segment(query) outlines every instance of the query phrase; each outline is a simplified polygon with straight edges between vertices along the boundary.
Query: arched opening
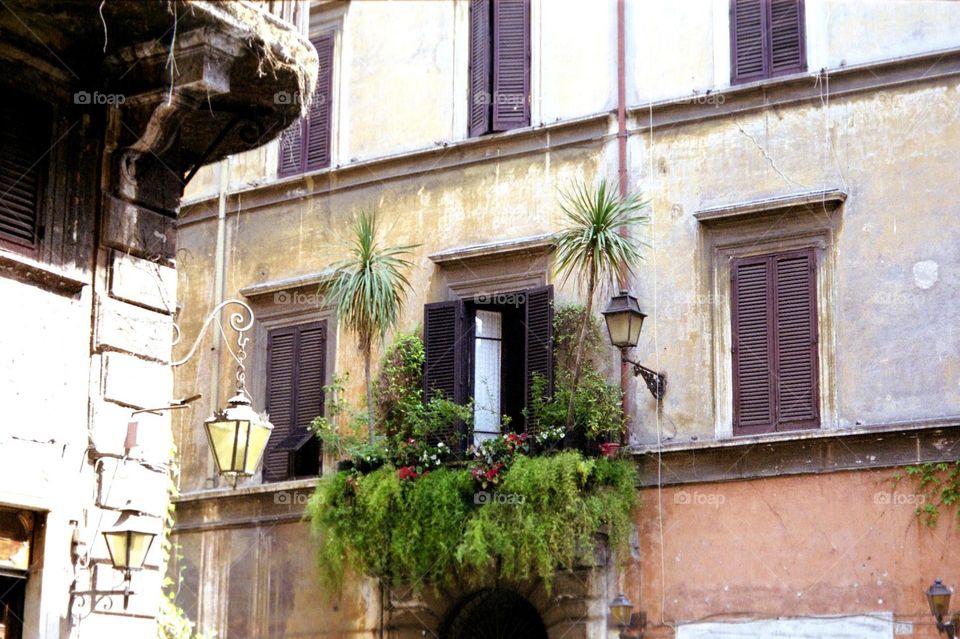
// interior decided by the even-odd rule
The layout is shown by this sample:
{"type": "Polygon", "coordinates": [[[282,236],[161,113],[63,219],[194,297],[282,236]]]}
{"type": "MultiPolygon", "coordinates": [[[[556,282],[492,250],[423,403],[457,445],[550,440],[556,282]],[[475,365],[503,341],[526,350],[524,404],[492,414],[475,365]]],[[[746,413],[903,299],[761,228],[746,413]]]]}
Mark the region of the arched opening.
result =
{"type": "Polygon", "coordinates": [[[469,595],[452,607],[440,629],[440,639],[548,639],[546,629],[540,616],[532,604],[520,595],[510,590],[492,588],[477,591],[469,595]]]}

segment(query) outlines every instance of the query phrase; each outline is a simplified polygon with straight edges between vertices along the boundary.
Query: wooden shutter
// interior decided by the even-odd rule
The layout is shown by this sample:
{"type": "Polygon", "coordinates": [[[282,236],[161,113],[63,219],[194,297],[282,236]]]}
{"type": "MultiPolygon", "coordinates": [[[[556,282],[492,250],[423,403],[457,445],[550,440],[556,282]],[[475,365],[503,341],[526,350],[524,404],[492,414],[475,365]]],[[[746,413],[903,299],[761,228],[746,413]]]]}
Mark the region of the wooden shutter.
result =
{"type": "Polygon", "coordinates": [[[735,260],[732,266],[732,312],[734,433],[749,434],[818,426],[819,420],[817,325],[815,278],[815,259],[812,249],[781,254],[735,260]]]}
{"type": "Polygon", "coordinates": [[[773,346],[772,340],[773,310],[769,258],[762,257],[735,261],[732,270],[732,308],[734,431],[738,434],[772,431],[775,427],[773,346]]]}
{"type": "Polygon", "coordinates": [[[280,176],[296,175],[303,172],[303,141],[305,137],[306,121],[301,118],[281,133],[279,152],[279,167],[278,172],[280,176]]]}
{"type": "Polygon", "coordinates": [[[806,69],[803,0],[732,0],[730,14],[732,83],[739,83],[791,73],[799,72],[806,69]]]}
{"type": "Polygon", "coordinates": [[[307,117],[300,119],[283,132],[280,139],[279,160],[279,176],[295,175],[308,170],[314,170],[327,167],[330,163],[333,67],[333,56],[334,34],[331,33],[311,40],[318,53],[319,71],[313,99],[307,117]]]}
{"type": "Polygon", "coordinates": [[[313,419],[324,412],[323,387],[325,383],[326,322],[316,322],[308,324],[271,330],[268,334],[266,409],[274,426],[264,459],[264,480],[273,481],[289,478],[291,473],[291,449],[282,449],[281,443],[298,434],[306,434],[313,419]]]}
{"type": "Polygon", "coordinates": [[[552,393],[553,387],[553,291],[552,286],[545,286],[526,291],[525,348],[525,406],[529,407],[532,399],[531,394],[533,377],[536,372],[542,375],[548,380],[548,392],[552,393]]]}
{"type": "Polygon", "coordinates": [[[731,0],[731,45],[732,79],[734,83],[743,82],[766,77],[768,72],[766,62],[767,56],[766,21],[765,0],[731,0]]]}
{"type": "Polygon", "coordinates": [[[305,169],[309,171],[330,166],[332,96],[333,74],[332,75],[334,38],[332,33],[313,40],[319,59],[319,71],[316,89],[307,122],[307,142],[305,150],[305,169]]]}
{"type": "Polygon", "coordinates": [[[10,95],[0,106],[0,240],[32,249],[37,243],[39,227],[39,208],[42,178],[42,160],[48,149],[51,124],[49,110],[44,106],[17,96],[10,95]]]}
{"type": "Polygon", "coordinates": [[[467,375],[468,363],[465,349],[471,345],[465,323],[464,304],[460,301],[427,304],[424,308],[424,343],[425,349],[424,382],[425,400],[430,399],[439,389],[447,398],[459,403],[465,403],[467,399],[467,375]]]}
{"type": "Polygon", "coordinates": [[[470,20],[469,99],[469,136],[474,137],[490,132],[491,124],[492,80],[492,29],[490,0],[470,0],[470,20]]]}
{"type": "Polygon", "coordinates": [[[772,76],[803,71],[806,67],[805,48],[804,9],[802,0],[768,0],[770,13],[769,17],[770,51],[769,72],[772,76]]]}
{"type": "Polygon", "coordinates": [[[818,426],[819,413],[818,381],[818,338],[816,304],[815,257],[811,249],[774,256],[775,338],[777,373],[776,385],[778,430],[818,426]]]}
{"type": "Polygon", "coordinates": [[[493,4],[493,105],[492,130],[501,131],[530,125],[530,0],[495,0],[493,4]]]}
{"type": "Polygon", "coordinates": [[[289,473],[289,452],[273,450],[279,442],[288,437],[292,430],[294,417],[294,398],[297,336],[295,327],[281,328],[268,332],[266,380],[266,411],[274,428],[264,454],[263,477],[265,481],[275,481],[287,478],[289,473]]]}

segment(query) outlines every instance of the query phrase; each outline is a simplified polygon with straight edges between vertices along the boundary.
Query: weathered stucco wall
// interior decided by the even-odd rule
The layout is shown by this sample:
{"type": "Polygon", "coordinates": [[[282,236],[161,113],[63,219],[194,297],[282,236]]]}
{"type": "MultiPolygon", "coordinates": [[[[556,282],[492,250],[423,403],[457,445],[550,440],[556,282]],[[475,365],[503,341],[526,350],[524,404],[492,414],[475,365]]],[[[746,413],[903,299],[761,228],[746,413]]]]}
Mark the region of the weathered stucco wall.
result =
{"type": "MultiPolygon", "coordinates": [[[[346,165],[465,139],[467,135],[468,3],[462,0],[421,0],[397,4],[357,2],[315,10],[313,24],[339,31],[335,52],[332,166],[346,165]]],[[[626,93],[629,106],[685,97],[712,105],[717,98],[705,95],[730,86],[729,3],[725,0],[688,0],[681,3],[626,0],[626,93]]],[[[605,0],[585,10],[578,0],[531,0],[531,123],[536,126],[616,109],[616,0],[605,0]]],[[[809,0],[805,2],[808,70],[812,73],[954,47],[959,44],[960,6],[946,0],[891,2],[887,0],[809,0]]],[[[276,177],[276,143],[238,157],[230,172],[230,189],[261,183],[265,177],[276,177]]],[[[207,167],[188,185],[187,201],[216,194],[219,183],[216,167],[207,167]]]]}
{"type": "MultiPolygon", "coordinates": [[[[914,517],[914,509],[923,501],[907,483],[894,485],[892,469],[777,478],[719,484],[697,484],[642,491],[643,505],[638,517],[641,563],[624,571],[630,598],[649,616],[649,637],[673,637],[673,628],[710,621],[720,624],[713,630],[735,633],[743,621],[812,617],[850,617],[852,634],[812,635],[846,637],[895,636],[891,622],[882,623],[880,636],[856,631],[857,617],[892,618],[900,625],[898,635],[926,639],[938,637],[923,594],[935,577],[955,575],[960,571],[960,558],[953,550],[959,539],[953,515],[945,516],[937,528],[930,529],[914,517]]],[[[767,633],[728,635],[732,637],[807,636],[796,634],[772,635],[767,633]]],[[[780,631],[791,628],[785,622],[780,631]]]]}
{"type": "MultiPolygon", "coordinates": [[[[310,198],[299,197],[312,183],[281,188],[268,199],[276,203],[264,207],[241,195],[230,201],[241,209],[224,217],[224,298],[241,297],[240,290],[255,284],[320,273],[345,255],[351,221],[358,210],[378,210],[383,241],[391,245],[413,245],[409,275],[412,287],[400,322],[400,330],[412,331],[422,323],[423,304],[446,299],[450,271],[432,263],[427,256],[451,248],[539,235],[558,229],[562,219],[557,194],[577,179],[595,180],[606,162],[605,147],[598,141],[586,145],[526,153],[387,180],[374,180],[360,187],[338,190],[322,189],[310,198]]],[[[217,204],[215,200],[184,211],[180,232],[178,268],[181,312],[179,318],[184,334],[195,334],[215,303],[217,204]]],[[[174,416],[183,467],[181,488],[186,491],[210,487],[208,446],[198,425],[198,416],[207,414],[232,388],[235,366],[228,352],[220,350],[221,390],[215,391],[215,353],[207,350],[177,370],[177,393],[204,393],[191,414],[174,416]]],[[[337,334],[335,372],[351,374],[348,390],[359,401],[362,384],[362,361],[351,333],[337,334]]],[[[265,381],[257,372],[266,344],[252,342],[247,384],[261,404],[265,381]]],[[[255,310],[266,314],[285,309],[291,302],[289,295],[269,296],[255,300],[255,310]]],[[[543,259],[534,266],[524,259],[499,265],[499,273],[524,273],[530,269],[551,270],[543,259]]],[[[330,312],[323,295],[317,295],[303,317],[305,322],[330,312]]],[[[560,303],[577,299],[572,281],[555,293],[560,303]]],[[[456,276],[477,277],[482,268],[472,264],[456,276]]],[[[593,126],[604,132],[608,123],[604,118],[593,126]]],[[[304,293],[318,294],[316,287],[304,293]]]]}
{"type": "MultiPolygon", "coordinates": [[[[678,126],[655,127],[635,138],[632,171],[644,191],[652,195],[652,255],[636,284],[642,306],[651,315],[635,353],[671,378],[661,414],[662,437],[675,441],[712,438],[729,422],[728,391],[716,381],[730,361],[728,336],[714,315],[718,305],[729,306],[729,299],[718,298],[710,241],[712,231],[693,216],[702,209],[821,189],[839,189],[849,196],[833,214],[822,209],[806,214],[807,223],[778,216],[745,237],[759,243],[775,236],[807,233],[807,224],[829,225],[827,279],[833,292],[821,291],[821,316],[831,315],[832,332],[820,336],[834,344],[820,365],[832,368],[836,407],[834,420],[827,411],[823,428],[846,428],[960,414],[958,305],[956,238],[943,230],[953,228],[958,211],[952,188],[957,168],[960,125],[955,116],[960,87],[955,78],[921,85],[801,104],[739,114],[678,126]]],[[[641,393],[645,416],[638,437],[645,442],[657,441],[653,400],[641,393]]]]}

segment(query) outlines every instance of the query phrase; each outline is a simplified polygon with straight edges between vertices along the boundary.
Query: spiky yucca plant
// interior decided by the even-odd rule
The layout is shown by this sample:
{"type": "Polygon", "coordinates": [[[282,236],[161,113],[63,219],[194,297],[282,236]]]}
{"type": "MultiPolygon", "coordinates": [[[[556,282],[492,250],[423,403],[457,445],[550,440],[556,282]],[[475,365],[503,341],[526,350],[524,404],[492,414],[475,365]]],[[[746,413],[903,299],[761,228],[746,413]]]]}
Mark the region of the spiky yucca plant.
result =
{"type": "Polygon", "coordinates": [[[371,368],[372,351],[375,344],[382,342],[385,334],[397,324],[411,284],[403,271],[413,265],[406,257],[416,245],[382,247],[377,240],[377,219],[375,213],[363,211],[354,220],[348,258],[331,265],[334,272],[328,291],[336,307],[339,321],[357,336],[359,350],[363,354],[370,443],[374,440],[375,431],[371,368]]]}
{"type": "Polygon", "coordinates": [[[639,242],[620,234],[620,229],[647,223],[648,217],[638,213],[649,203],[638,194],[632,194],[622,197],[607,185],[606,180],[602,180],[593,188],[582,182],[576,182],[567,190],[561,193],[560,206],[568,225],[554,235],[555,255],[555,267],[565,283],[572,276],[586,293],[585,307],[575,359],[566,419],[566,429],[569,433],[574,427],[574,401],[582,370],[584,344],[592,315],[594,298],[600,284],[608,282],[614,287],[621,273],[630,277],[642,258],[639,242]]]}

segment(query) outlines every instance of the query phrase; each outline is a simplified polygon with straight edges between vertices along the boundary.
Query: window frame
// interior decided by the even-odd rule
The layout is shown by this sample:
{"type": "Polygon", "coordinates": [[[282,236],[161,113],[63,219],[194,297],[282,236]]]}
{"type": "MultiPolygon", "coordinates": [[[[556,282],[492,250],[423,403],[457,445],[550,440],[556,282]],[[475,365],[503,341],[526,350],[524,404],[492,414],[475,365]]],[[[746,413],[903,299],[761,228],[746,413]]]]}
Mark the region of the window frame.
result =
{"type": "MultiPolygon", "coordinates": [[[[708,283],[704,293],[710,302],[709,323],[712,328],[712,408],[715,438],[720,439],[747,437],[751,435],[735,434],[733,428],[733,378],[731,302],[731,265],[734,258],[756,256],[802,249],[813,249],[816,267],[819,401],[819,432],[828,432],[840,428],[836,382],[837,360],[836,341],[838,301],[836,235],[840,228],[842,207],[830,209],[819,204],[792,205],[781,209],[763,209],[750,202],[735,206],[743,210],[719,221],[700,219],[703,244],[699,280],[708,283]]],[[[775,432],[755,435],[764,436],[783,434],[775,432]]],[[[698,300],[700,294],[693,292],[698,300]]]]}

